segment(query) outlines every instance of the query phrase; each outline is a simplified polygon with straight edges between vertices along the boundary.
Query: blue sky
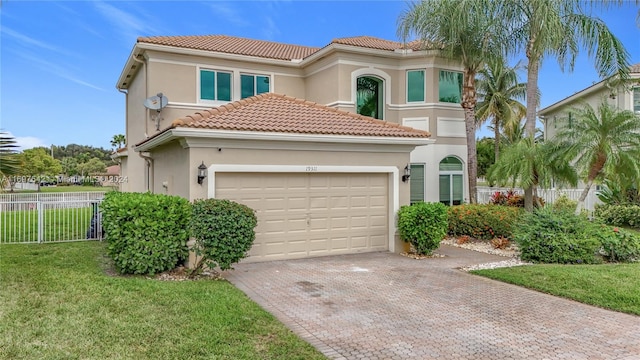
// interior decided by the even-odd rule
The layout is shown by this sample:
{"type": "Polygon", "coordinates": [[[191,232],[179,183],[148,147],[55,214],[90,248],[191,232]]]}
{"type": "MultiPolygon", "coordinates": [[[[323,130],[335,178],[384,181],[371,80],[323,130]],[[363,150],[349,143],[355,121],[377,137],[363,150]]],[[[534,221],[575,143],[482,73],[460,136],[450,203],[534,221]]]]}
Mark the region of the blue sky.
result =
{"type": "MultiPolygon", "coordinates": [[[[222,34],[310,46],[324,46],[334,38],[364,35],[396,40],[396,19],[407,6],[405,1],[136,1],[35,1],[3,0],[0,10],[0,129],[11,132],[23,147],[78,144],[109,148],[112,135],[124,133],[125,119],[124,95],[116,90],[115,83],[138,36],[222,34]]],[[[562,73],[554,59],[543,62],[539,83],[542,94],[542,108],[600,80],[584,50],[577,61],[574,73],[562,73]]],[[[640,63],[640,30],[636,25],[637,6],[631,0],[621,8],[615,8],[599,15],[623,42],[631,54],[631,63],[640,63]]]]}

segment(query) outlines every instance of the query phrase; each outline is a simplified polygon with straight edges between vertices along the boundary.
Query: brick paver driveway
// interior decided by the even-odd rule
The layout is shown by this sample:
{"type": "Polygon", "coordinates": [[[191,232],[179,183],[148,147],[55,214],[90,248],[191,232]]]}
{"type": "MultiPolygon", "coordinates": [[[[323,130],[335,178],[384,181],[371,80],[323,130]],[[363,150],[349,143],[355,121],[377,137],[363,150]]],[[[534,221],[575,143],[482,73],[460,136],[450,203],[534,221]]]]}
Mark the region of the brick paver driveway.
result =
{"type": "Polygon", "coordinates": [[[437,251],[447,257],[422,260],[415,260],[389,253],[375,253],[237,265],[235,271],[224,273],[225,277],[303,338],[333,359],[626,359],[640,359],[640,317],[609,311],[464,273],[456,268],[470,264],[500,260],[504,258],[446,246],[437,251]]]}

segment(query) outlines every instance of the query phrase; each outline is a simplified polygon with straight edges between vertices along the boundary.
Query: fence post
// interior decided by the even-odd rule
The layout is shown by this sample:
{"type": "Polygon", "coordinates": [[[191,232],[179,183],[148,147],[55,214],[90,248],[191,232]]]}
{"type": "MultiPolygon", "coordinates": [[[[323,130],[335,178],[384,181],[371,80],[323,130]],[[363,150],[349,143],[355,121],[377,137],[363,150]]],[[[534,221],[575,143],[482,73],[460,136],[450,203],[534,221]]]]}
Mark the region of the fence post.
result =
{"type": "Polygon", "coordinates": [[[38,224],[37,229],[39,230],[37,231],[38,237],[38,243],[42,243],[43,242],[44,222],[44,216],[42,202],[38,200],[37,202],[36,200],[36,206],[38,218],[38,224]]]}

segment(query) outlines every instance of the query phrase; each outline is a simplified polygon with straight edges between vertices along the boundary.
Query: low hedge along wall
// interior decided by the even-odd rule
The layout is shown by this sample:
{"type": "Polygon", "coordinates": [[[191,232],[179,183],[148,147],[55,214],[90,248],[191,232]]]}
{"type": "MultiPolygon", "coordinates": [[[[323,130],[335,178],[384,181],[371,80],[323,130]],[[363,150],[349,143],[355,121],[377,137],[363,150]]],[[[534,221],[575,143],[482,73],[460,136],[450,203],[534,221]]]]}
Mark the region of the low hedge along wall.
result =
{"type": "Polygon", "coordinates": [[[500,237],[512,239],[514,226],[523,212],[522,208],[487,204],[477,205],[461,205],[448,208],[448,234],[456,237],[466,235],[475,238],[485,240],[489,240],[500,237]]]}

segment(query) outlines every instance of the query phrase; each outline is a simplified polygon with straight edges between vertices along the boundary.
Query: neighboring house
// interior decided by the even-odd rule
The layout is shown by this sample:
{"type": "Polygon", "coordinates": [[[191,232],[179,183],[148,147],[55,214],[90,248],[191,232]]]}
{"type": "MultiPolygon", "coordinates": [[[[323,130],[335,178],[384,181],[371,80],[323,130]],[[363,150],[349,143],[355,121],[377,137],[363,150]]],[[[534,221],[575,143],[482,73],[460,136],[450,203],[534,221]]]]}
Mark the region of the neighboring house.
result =
{"type": "Polygon", "coordinates": [[[631,110],[640,114],[640,63],[630,66],[630,73],[631,81],[623,85],[619,85],[614,87],[608,85],[606,80],[601,81],[538,111],[538,115],[544,125],[544,133],[545,139],[549,139],[553,138],[560,128],[564,126],[572,127],[573,115],[570,110],[575,107],[580,107],[585,103],[589,103],[595,110],[604,100],[622,110],[631,110]]]}
{"type": "Polygon", "coordinates": [[[402,247],[395,235],[395,215],[399,206],[420,200],[458,204],[468,199],[465,179],[466,148],[464,115],[460,105],[462,75],[460,66],[437,56],[436,51],[420,51],[417,42],[404,48],[402,43],[367,37],[340,38],[321,48],[307,47],[225,36],[169,36],[139,38],[118,80],[117,88],[126,94],[126,150],[118,152],[124,191],[148,191],[182,196],[190,200],[211,197],[235,200],[256,209],[259,221],[256,241],[250,253],[253,261],[383,250],[400,251],[402,247]],[[168,99],[168,105],[160,112],[143,107],[145,99],[158,93],[168,99]],[[411,172],[409,182],[403,181],[409,168],[411,172]]]}

